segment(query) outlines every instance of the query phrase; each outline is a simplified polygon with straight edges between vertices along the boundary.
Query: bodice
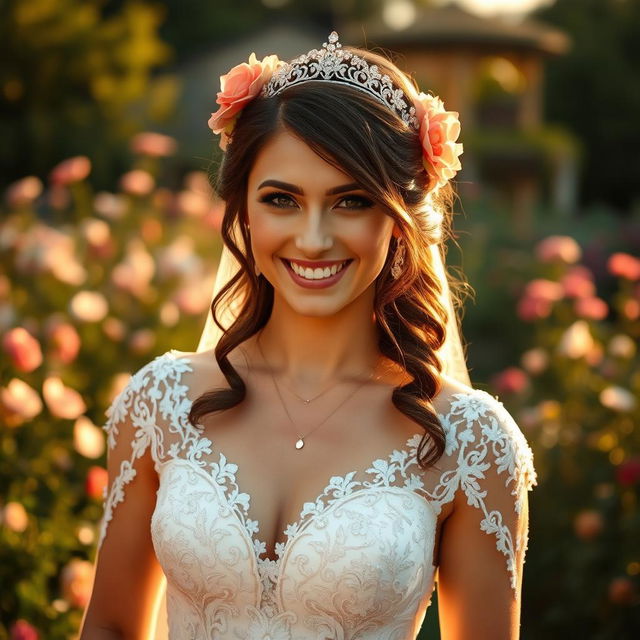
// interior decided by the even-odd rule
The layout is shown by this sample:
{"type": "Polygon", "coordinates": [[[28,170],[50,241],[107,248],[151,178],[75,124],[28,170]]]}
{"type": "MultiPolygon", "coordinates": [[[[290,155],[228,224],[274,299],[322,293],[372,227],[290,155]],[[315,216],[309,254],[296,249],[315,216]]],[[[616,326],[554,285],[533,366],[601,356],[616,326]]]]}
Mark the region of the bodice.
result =
{"type": "Polygon", "coordinates": [[[480,530],[494,536],[512,587],[516,589],[515,554],[526,548],[528,532],[508,526],[513,521],[492,507],[492,495],[482,483],[489,469],[505,478],[497,490],[511,497],[514,513],[519,513],[528,490],[537,482],[531,449],[510,415],[498,400],[480,389],[454,395],[446,413],[438,415],[446,434],[446,451],[434,469],[424,472],[417,463],[417,448],[423,432],[417,424],[416,435],[367,468],[328,478],[325,488],[314,500],[304,504],[297,521],[284,528],[285,541],[275,545],[276,560],[266,557],[266,544],[260,540],[260,523],[248,517],[252,497],[237,484],[238,468],[204,433],[201,425],[192,426],[187,419],[191,403],[183,374],[194,370],[188,357],[172,349],[138,370],[107,411],[106,429],[110,451],[121,436],[118,425],[128,417],[134,429],[130,453],[106,493],[99,545],[103,542],[118,503],[125,499],[125,486],[135,475],[135,460],[150,454],[160,481],[151,522],[151,535],[156,556],[166,576],[169,640],[208,639],[284,640],[415,639],[429,605],[435,583],[433,556],[438,515],[459,490],[465,493],[468,504],[478,510],[480,530]]]}

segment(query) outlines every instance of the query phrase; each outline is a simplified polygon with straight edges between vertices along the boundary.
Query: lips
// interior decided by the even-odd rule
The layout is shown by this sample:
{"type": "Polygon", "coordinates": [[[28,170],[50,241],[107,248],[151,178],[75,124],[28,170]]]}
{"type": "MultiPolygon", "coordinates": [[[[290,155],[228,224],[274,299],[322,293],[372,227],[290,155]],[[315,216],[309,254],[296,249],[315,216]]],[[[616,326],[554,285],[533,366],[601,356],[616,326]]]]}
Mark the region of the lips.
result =
{"type": "MultiPolygon", "coordinates": [[[[343,267],[336,272],[337,273],[326,278],[314,279],[308,279],[296,274],[289,260],[282,258],[281,259],[284,265],[294,282],[305,288],[312,289],[320,289],[332,286],[343,277],[353,259],[349,259],[345,261],[337,262],[333,261],[332,265],[345,263],[343,267]]],[[[328,265],[330,263],[324,263],[328,265]]]]}

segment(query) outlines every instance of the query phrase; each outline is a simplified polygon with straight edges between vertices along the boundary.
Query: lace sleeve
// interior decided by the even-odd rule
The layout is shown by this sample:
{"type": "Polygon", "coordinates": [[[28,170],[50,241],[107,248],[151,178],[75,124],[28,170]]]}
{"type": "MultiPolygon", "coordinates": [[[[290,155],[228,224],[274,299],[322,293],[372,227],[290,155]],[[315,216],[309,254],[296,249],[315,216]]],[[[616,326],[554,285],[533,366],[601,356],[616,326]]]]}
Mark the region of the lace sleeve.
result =
{"type": "Polygon", "coordinates": [[[161,356],[145,365],[133,374],[125,387],[112,402],[106,412],[107,420],[103,427],[107,434],[109,479],[104,491],[104,508],[97,548],[101,547],[116,506],[125,500],[125,487],[136,477],[138,469],[144,456],[151,456],[151,462],[157,470],[158,447],[162,445],[162,436],[156,420],[158,397],[158,372],[162,362],[161,356]]]}
{"type": "Polygon", "coordinates": [[[525,437],[511,415],[498,399],[483,391],[459,399],[453,404],[452,417],[452,430],[447,445],[457,453],[456,489],[465,493],[466,504],[479,511],[479,528],[487,534],[495,537],[497,550],[504,555],[511,586],[517,597],[518,589],[518,574],[525,555],[528,543],[528,493],[537,483],[532,451],[525,437]]]}

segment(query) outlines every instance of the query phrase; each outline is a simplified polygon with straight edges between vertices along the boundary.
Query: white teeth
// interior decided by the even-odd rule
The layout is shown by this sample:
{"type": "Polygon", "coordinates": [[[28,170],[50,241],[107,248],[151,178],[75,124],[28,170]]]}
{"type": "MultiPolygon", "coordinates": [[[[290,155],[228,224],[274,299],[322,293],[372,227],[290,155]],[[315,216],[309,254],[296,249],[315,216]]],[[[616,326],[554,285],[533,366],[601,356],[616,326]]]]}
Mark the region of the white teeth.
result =
{"type": "Polygon", "coordinates": [[[304,278],[312,280],[317,280],[327,278],[334,275],[346,265],[346,261],[341,264],[335,265],[331,267],[310,269],[312,268],[303,268],[294,262],[290,262],[293,269],[296,274],[304,278]]]}

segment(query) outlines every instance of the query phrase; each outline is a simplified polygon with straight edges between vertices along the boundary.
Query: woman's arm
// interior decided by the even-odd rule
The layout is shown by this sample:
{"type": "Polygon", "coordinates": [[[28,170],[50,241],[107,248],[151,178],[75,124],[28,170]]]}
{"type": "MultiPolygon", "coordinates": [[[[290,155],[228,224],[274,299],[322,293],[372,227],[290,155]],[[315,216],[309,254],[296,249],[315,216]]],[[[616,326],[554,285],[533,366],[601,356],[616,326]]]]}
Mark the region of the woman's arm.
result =
{"type": "Polygon", "coordinates": [[[502,405],[493,400],[496,404],[475,422],[466,432],[467,447],[462,446],[458,471],[460,483],[454,499],[454,509],[443,525],[438,574],[438,605],[442,640],[517,640],[520,636],[520,617],[523,568],[528,539],[528,492],[536,482],[531,451],[518,427],[502,405]]]}
{"type": "Polygon", "coordinates": [[[163,575],[153,549],[150,530],[150,520],[155,507],[158,482],[151,451],[148,425],[142,425],[137,414],[138,409],[146,403],[147,389],[145,382],[146,366],[134,376],[122,393],[115,399],[109,411],[110,419],[105,427],[109,432],[109,448],[107,458],[109,487],[103,519],[103,534],[99,541],[92,595],[84,616],[79,640],[147,640],[151,638],[161,591],[163,575]]]}

